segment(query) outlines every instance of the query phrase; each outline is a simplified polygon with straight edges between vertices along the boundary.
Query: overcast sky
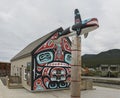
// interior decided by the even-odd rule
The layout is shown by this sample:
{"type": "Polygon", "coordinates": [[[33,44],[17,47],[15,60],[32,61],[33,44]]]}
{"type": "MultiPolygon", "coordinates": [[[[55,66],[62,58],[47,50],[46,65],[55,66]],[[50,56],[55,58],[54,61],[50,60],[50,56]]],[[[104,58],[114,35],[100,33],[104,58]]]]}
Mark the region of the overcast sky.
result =
{"type": "Polygon", "coordinates": [[[30,43],[48,33],[60,27],[66,28],[69,26],[73,25],[74,21],[74,15],[73,13],[75,8],[78,8],[80,12],[82,19],[83,20],[89,18],[95,17],[98,18],[100,27],[96,30],[90,33],[87,39],[84,39],[84,37],[82,37],[82,54],[94,54],[102,52],[100,51],[105,51],[111,49],[120,49],[120,19],[120,1],[118,0],[0,0],[0,61],[10,61],[11,58],[30,43]]]}

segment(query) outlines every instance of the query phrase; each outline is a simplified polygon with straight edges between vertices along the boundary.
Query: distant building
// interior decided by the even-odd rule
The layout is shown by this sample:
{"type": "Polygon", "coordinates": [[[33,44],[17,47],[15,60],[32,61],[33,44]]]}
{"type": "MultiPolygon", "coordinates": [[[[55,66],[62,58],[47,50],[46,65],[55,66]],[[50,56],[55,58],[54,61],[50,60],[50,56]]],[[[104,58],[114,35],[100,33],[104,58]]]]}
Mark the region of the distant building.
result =
{"type": "Polygon", "coordinates": [[[57,42],[55,42],[55,40],[63,30],[64,29],[60,28],[44,36],[33,42],[26,47],[15,56],[11,59],[11,76],[19,76],[21,79],[21,83],[23,87],[31,91],[38,91],[55,90],[69,88],[70,84],[70,80],[71,56],[71,50],[70,41],[68,37],[63,38],[57,42]]]}
{"type": "Polygon", "coordinates": [[[106,65],[101,64],[99,67],[99,69],[101,72],[101,76],[105,76],[109,77],[113,76],[118,77],[120,72],[120,65],[110,65],[106,64],[106,65]]]}
{"type": "Polygon", "coordinates": [[[0,62],[0,77],[7,76],[11,75],[10,74],[10,68],[11,64],[8,62],[0,62]]]}

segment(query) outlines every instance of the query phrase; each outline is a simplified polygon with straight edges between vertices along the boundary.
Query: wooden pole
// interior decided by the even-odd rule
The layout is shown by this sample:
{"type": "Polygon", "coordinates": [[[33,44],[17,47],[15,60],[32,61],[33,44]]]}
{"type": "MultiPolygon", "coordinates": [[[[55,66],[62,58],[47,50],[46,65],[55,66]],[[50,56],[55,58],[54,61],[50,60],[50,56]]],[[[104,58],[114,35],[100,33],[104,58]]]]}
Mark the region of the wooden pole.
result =
{"type": "Polygon", "coordinates": [[[78,37],[77,35],[73,37],[72,42],[72,46],[71,50],[72,54],[72,58],[71,73],[71,98],[80,98],[81,96],[80,97],[81,92],[80,94],[80,88],[81,74],[81,69],[80,71],[81,67],[81,37],[78,37]]]}

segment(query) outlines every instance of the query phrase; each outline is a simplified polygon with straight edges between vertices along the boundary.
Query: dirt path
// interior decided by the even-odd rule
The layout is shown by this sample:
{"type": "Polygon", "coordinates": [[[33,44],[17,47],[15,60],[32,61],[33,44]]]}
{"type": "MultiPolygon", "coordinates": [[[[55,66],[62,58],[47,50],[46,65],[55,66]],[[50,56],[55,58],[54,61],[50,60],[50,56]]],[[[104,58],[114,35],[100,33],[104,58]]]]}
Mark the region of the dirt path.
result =
{"type": "Polygon", "coordinates": [[[0,77],[1,80],[4,85],[6,86],[7,82],[6,84],[6,77],[0,77]]]}

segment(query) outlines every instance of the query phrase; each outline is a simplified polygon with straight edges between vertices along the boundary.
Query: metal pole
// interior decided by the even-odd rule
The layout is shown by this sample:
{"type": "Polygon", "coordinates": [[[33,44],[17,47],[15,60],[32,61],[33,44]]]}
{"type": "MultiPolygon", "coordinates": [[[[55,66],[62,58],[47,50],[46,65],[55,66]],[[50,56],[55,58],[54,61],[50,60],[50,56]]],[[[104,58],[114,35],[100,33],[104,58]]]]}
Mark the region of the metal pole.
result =
{"type": "Polygon", "coordinates": [[[72,58],[71,73],[71,98],[80,98],[81,97],[80,94],[81,94],[80,91],[81,93],[80,88],[81,74],[81,69],[80,71],[81,67],[81,37],[78,37],[77,35],[73,37],[72,42],[72,46],[71,50],[72,54],[72,58]]]}

